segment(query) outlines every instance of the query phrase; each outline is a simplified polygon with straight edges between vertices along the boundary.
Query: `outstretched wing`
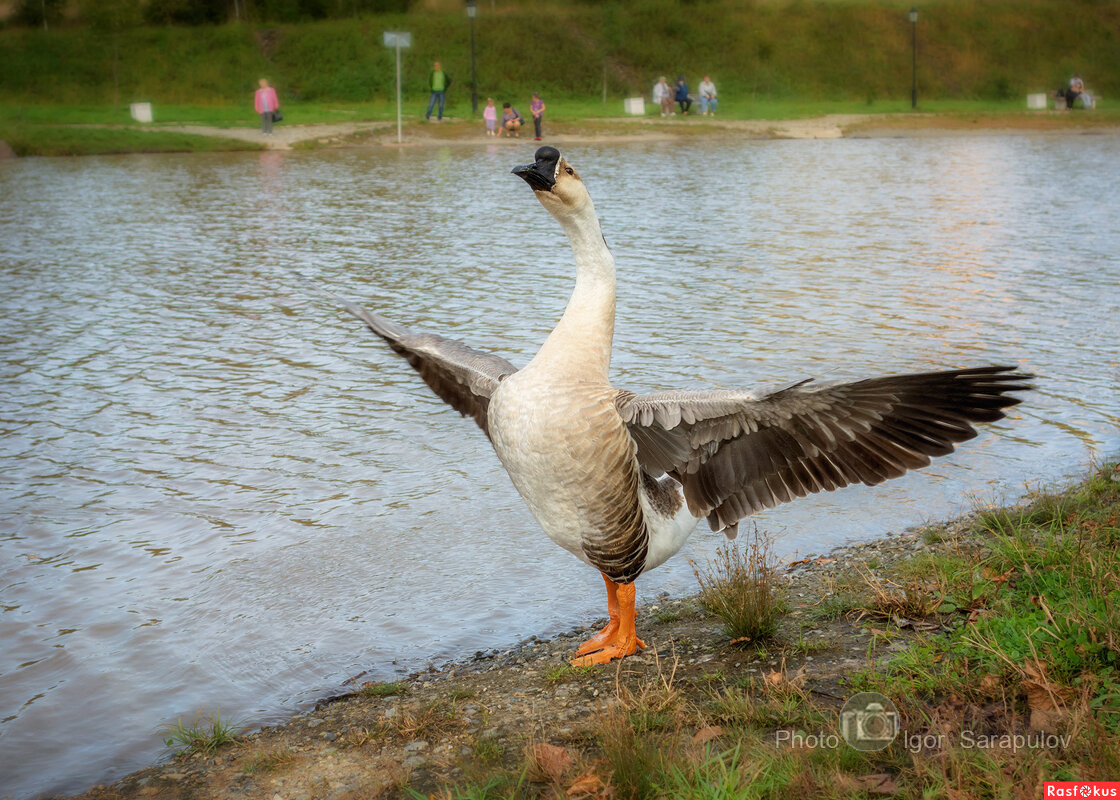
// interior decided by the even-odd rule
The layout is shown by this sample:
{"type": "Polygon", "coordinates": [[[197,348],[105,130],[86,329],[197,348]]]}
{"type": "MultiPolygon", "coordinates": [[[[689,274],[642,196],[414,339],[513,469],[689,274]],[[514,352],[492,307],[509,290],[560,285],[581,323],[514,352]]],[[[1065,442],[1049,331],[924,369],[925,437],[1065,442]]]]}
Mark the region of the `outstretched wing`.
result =
{"type": "Polygon", "coordinates": [[[727,529],[752,512],[816,492],[860,482],[873,485],[929,464],[930,457],[952,453],[954,445],[977,435],[972,423],[996,421],[1004,416],[1004,409],[1021,401],[1007,393],[1029,389],[1031,375],[1013,372],[1014,367],[991,367],[896,376],[832,385],[811,385],[809,380],[761,397],[740,391],[666,392],[640,396],[620,391],[615,403],[637,446],[638,461],[649,473],[670,473],[682,483],[686,501],[693,514],[707,518],[713,530],[727,529]]]}
{"type": "Polygon", "coordinates": [[[394,351],[404,357],[438,396],[463,415],[472,417],[489,437],[487,413],[490,398],[503,378],[516,372],[517,368],[501,357],[475,350],[458,341],[428,333],[414,333],[382,316],[344,299],[335,297],[336,301],[352,314],[365,322],[372,331],[386,341],[394,351]]]}

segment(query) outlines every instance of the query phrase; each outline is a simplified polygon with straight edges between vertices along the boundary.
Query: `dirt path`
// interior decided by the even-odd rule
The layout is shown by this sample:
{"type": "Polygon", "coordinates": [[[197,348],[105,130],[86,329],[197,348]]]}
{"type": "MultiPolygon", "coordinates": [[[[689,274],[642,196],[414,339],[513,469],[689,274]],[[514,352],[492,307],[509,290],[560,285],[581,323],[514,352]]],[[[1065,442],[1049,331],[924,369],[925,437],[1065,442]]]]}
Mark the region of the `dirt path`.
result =
{"type": "Polygon", "coordinates": [[[289,125],[277,122],[272,135],[264,135],[258,128],[226,128],[200,125],[160,126],[158,130],[195,135],[212,136],[259,143],[271,150],[289,150],[295,143],[312,140],[323,140],[324,145],[345,137],[368,134],[388,127],[391,123],[379,122],[351,122],[307,125],[289,125]]]}

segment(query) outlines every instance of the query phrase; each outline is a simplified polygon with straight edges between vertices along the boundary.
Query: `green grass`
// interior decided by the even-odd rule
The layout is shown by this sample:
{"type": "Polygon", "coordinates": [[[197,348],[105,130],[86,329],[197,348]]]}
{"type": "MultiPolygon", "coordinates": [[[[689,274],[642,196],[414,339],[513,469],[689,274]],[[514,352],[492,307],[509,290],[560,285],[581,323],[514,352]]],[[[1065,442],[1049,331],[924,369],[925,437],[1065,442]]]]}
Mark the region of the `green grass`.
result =
{"type": "Polygon", "coordinates": [[[161,729],[165,744],[176,751],[176,755],[200,753],[210,753],[222,746],[234,742],[239,738],[236,724],[221,719],[220,712],[217,711],[204,718],[200,713],[191,725],[185,725],[180,717],[174,724],[167,723],[161,729]]]}
{"type": "Polygon", "coordinates": [[[400,682],[371,682],[363,684],[358,694],[369,697],[384,697],[397,696],[403,693],[405,689],[404,685],[400,682]]]}
{"type": "MultiPolygon", "coordinates": [[[[524,102],[536,90],[548,101],[589,101],[602,96],[647,96],[658,74],[686,73],[693,87],[710,72],[727,104],[832,100],[848,106],[909,105],[912,30],[906,18],[910,0],[809,0],[741,3],[736,0],[620,0],[606,3],[520,2],[504,0],[495,7],[481,2],[474,28],[479,95],[524,102]]],[[[453,79],[449,100],[461,106],[469,102],[470,28],[459,4],[425,6],[410,14],[383,14],[299,24],[233,24],[187,28],[151,26],[130,27],[114,34],[79,26],[0,30],[0,101],[120,106],[145,99],[159,106],[185,104],[246,107],[258,77],[267,77],[279,88],[282,103],[388,103],[395,91],[394,51],[381,45],[384,30],[411,31],[413,45],[402,52],[403,95],[414,106],[426,100],[425,80],[432,61],[440,60],[453,79]]],[[[920,5],[918,79],[920,101],[957,99],[1020,102],[1027,92],[1053,90],[1081,71],[1091,89],[1107,98],[1120,96],[1119,5],[1107,2],[1051,0],[989,0],[983,4],[928,0],[920,5]]]]}
{"type": "Polygon", "coordinates": [[[62,156],[137,153],[212,152],[239,150],[259,150],[263,145],[234,139],[152,130],[128,130],[13,123],[0,120],[0,141],[6,142],[18,156],[62,156]]]}
{"type": "Polygon", "coordinates": [[[777,630],[779,619],[786,606],[775,580],[775,563],[767,536],[755,529],[741,548],[730,542],[719,549],[713,562],[708,568],[692,567],[700,585],[700,600],[703,607],[722,621],[724,632],[736,643],[758,642],[770,638],[777,630]]]}
{"type": "Polygon", "coordinates": [[[989,550],[969,566],[952,559],[943,564],[956,586],[946,619],[952,632],[901,654],[884,673],[862,676],[860,686],[881,686],[896,693],[907,687],[928,694],[953,692],[980,697],[995,683],[1038,685],[1059,706],[1066,702],[1114,732],[1120,731],[1120,515],[1120,484],[1106,467],[1073,492],[1040,495],[1028,507],[982,512],[973,531],[989,550]]]}
{"type": "Polygon", "coordinates": [[[798,675],[778,669],[765,676],[730,676],[724,686],[716,673],[678,683],[658,665],[658,678],[636,677],[620,668],[615,676],[616,696],[578,749],[570,748],[576,764],[562,781],[525,783],[526,769],[493,763],[481,777],[445,791],[448,797],[549,797],[569,795],[692,800],[818,798],[857,800],[886,795],[908,799],[964,797],[986,800],[1038,797],[1044,780],[1112,780],[1120,768],[1120,470],[1107,465],[1071,491],[1039,493],[1028,506],[980,513],[972,530],[926,534],[929,549],[880,569],[878,591],[861,577],[865,601],[892,586],[920,585],[953,599],[953,610],[929,610],[929,619],[943,622],[942,632],[920,638],[895,657],[851,676],[846,689],[882,691],[895,701],[907,734],[945,737],[941,744],[923,750],[899,739],[882,751],[862,752],[846,746],[804,744],[808,735],[837,732],[836,707],[798,675]],[[976,746],[963,739],[965,730],[973,736],[1048,732],[1068,737],[1061,746],[976,746]]]}

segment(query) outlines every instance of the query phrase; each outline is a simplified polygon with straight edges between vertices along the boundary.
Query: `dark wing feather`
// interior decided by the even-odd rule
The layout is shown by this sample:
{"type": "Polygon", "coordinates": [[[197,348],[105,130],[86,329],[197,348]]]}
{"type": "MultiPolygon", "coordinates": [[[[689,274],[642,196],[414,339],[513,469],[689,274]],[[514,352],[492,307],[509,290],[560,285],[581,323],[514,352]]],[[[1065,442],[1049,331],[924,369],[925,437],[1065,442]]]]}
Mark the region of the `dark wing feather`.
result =
{"type": "Polygon", "coordinates": [[[472,417],[489,437],[487,413],[490,398],[503,378],[516,372],[517,368],[501,357],[475,350],[458,341],[428,333],[414,333],[382,316],[344,299],[333,297],[349,312],[365,322],[370,329],[388,343],[392,350],[405,358],[435,394],[463,415],[472,417]]]}
{"type": "Polygon", "coordinates": [[[760,397],[743,391],[667,392],[641,396],[621,391],[615,403],[636,444],[639,463],[652,474],[667,473],[681,481],[689,508],[695,515],[707,517],[714,531],[730,527],[749,514],[817,491],[832,490],[858,482],[873,485],[929,464],[931,457],[952,453],[955,444],[976,436],[974,423],[996,421],[1004,416],[1004,409],[1021,401],[1007,393],[1032,388],[1026,381],[1034,376],[1014,372],[1012,367],[996,366],[962,370],[894,376],[833,385],[811,385],[806,381],[760,397]]]}

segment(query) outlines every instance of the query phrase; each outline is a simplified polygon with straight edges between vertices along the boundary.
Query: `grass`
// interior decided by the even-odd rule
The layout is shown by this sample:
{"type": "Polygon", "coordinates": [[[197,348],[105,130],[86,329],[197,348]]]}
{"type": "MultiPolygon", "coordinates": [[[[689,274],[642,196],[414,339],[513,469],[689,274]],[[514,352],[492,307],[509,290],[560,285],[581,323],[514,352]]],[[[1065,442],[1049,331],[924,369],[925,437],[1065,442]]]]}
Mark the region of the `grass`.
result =
{"type": "Polygon", "coordinates": [[[545,682],[551,685],[563,683],[589,676],[595,673],[595,666],[575,666],[566,662],[554,665],[546,669],[543,675],[545,682]]]}
{"type": "MultiPolygon", "coordinates": [[[[505,2],[496,7],[481,3],[474,30],[479,95],[526,100],[533,90],[550,99],[601,97],[604,86],[611,97],[648,93],[655,79],[670,65],[696,83],[709,72],[727,98],[798,100],[832,97],[853,103],[905,102],[909,99],[911,38],[907,3],[896,0],[802,1],[793,13],[786,2],[629,0],[611,3],[505,2]],[[526,47],[525,42],[547,42],[547,46],[526,47]]],[[[372,14],[300,24],[231,24],[195,27],[136,26],[109,33],[75,25],[0,31],[0,73],[5,75],[3,95],[12,99],[51,98],[61,104],[100,104],[142,99],[165,103],[233,104],[248,95],[259,77],[269,77],[285,97],[307,103],[387,101],[395,92],[394,51],[380,45],[383,31],[401,29],[412,32],[412,46],[402,52],[403,94],[413,102],[424,96],[428,67],[439,59],[453,78],[451,97],[457,103],[468,97],[472,38],[460,4],[421,4],[413,14],[372,14]]],[[[1091,87],[1108,98],[1120,92],[1113,33],[1120,21],[1115,3],[1048,0],[990,0],[980,5],[928,0],[920,7],[918,76],[920,97],[1007,101],[1033,91],[1058,88],[1075,71],[1084,71],[1091,87]]]]}
{"type": "MultiPolygon", "coordinates": [[[[445,797],[504,797],[731,798],[866,798],[883,794],[903,798],[1032,798],[1040,795],[1043,780],[1112,780],[1120,769],[1120,470],[1107,465],[1070,491],[1037,494],[1027,506],[981,512],[968,530],[952,527],[921,535],[928,547],[897,562],[885,562],[874,575],[854,573],[839,588],[860,598],[862,611],[923,616],[933,633],[909,638],[905,650],[849,676],[844,692],[879,691],[895,701],[904,735],[877,753],[857,751],[836,738],[838,703],[812,685],[812,674],[779,666],[762,675],[703,670],[701,678],[678,679],[678,663],[658,662],[651,676],[616,667],[614,696],[588,733],[562,753],[568,767],[547,777],[523,764],[505,765],[494,759],[476,781],[445,789],[445,797]],[[998,743],[1014,736],[1050,736],[1051,745],[998,743]]],[[[755,579],[766,562],[758,536],[747,549],[721,552],[701,587],[711,591],[714,573],[755,579]]],[[[784,648],[791,655],[812,649],[802,639],[784,648]]],[[[835,625],[864,623],[833,618],[835,625]]]]}
{"type": "Polygon", "coordinates": [[[176,755],[213,752],[221,746],[235,742],[239,738],[236,724],[222,720],[220,712],[216,711],[205,717],[199,712],[192,724],[186,726],[180,717],[175,723],[162,726],[161,731],[166,746],[176,750],[176,755]]]}
{"type": "Polygon", "coordinates": [[[364,696],[371,697],[387,697],[401,695],[405,690],[405,685],[400,682],[368,682],[363,684],[358,693],[364,696]]]}
{"type": "Polygon", "coordinates": [[[224,138],[155,130],[85,128],[0,121],[0,141],[6,142],[18,156],[61,156],[136,153],[215,152],[237,150],[258,150],[263,147],[256,143],[224,138]]]}
{"type": "Polygon", "coordinates": [[[703,570],[693,563],[693,568],[700,586],[700,600],[703,607],[722,621],[724,631],[736,643],[763,641],[773,636],[777,629],[779,618],[785,606],[775,581],[775,561],[771,551],[769,539],[755,528],[744,546],[740,548],[734,543],[729,543],[718,550],[716,559],[711,567],[703,570]]]}
{"type": "MultiPolygon", "coordinates": [[[[726,133],[720,125],[728,120],[783,121],[848,113],[844,128],[943,127],[958,129],[1007,127],[1052,131],[1120,125],[1120,108],[1099,110],[1086,114],[1041,114],[1024,111],[1019,103],[992,101],[927,101],[916,116],[901,102],[858,103],[840,100],[730,100],[721,106],[718,118],[687,117],[664,120],[652,111],[644,117],[622,117],[622,96],[611,96],[605,106],[600,99],[570,98],[549,101],[545,124],[549,134],[615,134],[638,128],[652,127],[684,137],[726,133]]],[[[158,104],[154,110],[156,122],[141,126],[130,119],[127,109],[111,105],[58,106],[36,102],[0,102],[0,136],[19,156],[62,156],[137,153],[252,151],[263,149],[260,142],[229,137],[189,134],[170,129],[179,126],[202,126],[219,129],[256,130],[260,123],[246,102],[234,105],[158,104]]],[[[286,102],[284,126],[351,122],[360,126],[350,140],[362,139],[362,123],[381,125],[396,120],[396,106],[388,102],[321,103],[286,102]]],[[[468,101],[449,104],[448,116],[453,120],[439,129],[441,139],[478,138],[479,116],[472,112],[468,101]]],[[[423,123],[424,101],[413,99],[404,104],[403,118],[408,136],[423,123]]],[[[292,145],[299,149],[314,149],[320,146],[313,137],[292,145]]]]}
{"type": "Polygon", "coordinates": [[[242,768],[244,773],[248,775],[257,774],[265,774],[279,771],[288,767],[295,763],[295,754],[287,749],[279,749],[266,752],[259,752],[254,754],[246,762],[242,768]]]}

